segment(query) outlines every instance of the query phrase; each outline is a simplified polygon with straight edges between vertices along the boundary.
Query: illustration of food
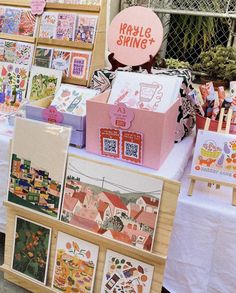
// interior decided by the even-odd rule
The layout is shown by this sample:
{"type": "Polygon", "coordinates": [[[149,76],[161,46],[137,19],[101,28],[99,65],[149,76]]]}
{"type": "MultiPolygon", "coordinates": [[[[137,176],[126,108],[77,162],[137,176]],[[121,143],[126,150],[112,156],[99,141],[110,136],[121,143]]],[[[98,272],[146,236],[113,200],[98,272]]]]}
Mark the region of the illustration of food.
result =
{"type": "Polygon", "coordinates": [[[218,147],[214,141],[207,141],[202,147],[200,153],[201,151],[201,153],[198,159],[199,159],[198,165],[206,165],[207,167],[211,167],[216,161],[219,156],[221,155],[222,151],[222,149],[218,147]]]}
{"type": "Polygon", "coordinates": [[[224,151],[226,154],[230,154],[230,150],[231,151],[226,141],[224,144],[224,151]]]}
{"type": "Polygon", "coordinates": [[[224,162],[225,155],[223,153],[218,160],[217,163],[218,166],[222,166],[224,162]]]}

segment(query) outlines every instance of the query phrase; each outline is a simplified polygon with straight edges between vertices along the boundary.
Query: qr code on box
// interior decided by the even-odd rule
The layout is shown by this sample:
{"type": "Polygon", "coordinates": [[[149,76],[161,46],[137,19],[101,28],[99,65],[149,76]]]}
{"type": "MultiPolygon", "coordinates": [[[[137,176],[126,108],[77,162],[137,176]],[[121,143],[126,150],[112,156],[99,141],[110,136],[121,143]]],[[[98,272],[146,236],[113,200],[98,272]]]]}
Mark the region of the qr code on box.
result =
{"type": "Polygon", "coordinates": [[[113,139],[105,138],[103,140],[103,146],[104,152],[112,154],[117,154],[118,152],[118,144],[117,140],[113,139]]]}
{"type": "Polygon", "coordinates": [[[129,142],[125,142],[125,150],[124,154],[125,156],[137,159],[139,159],[139,144],[129,142]]]}

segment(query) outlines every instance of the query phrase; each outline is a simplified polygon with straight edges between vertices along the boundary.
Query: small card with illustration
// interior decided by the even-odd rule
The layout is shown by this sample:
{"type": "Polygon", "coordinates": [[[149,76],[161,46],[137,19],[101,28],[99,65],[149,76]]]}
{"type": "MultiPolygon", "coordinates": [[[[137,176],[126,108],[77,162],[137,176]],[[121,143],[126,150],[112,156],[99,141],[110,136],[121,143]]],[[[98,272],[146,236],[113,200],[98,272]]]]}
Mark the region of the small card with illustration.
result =
{"type": "Polygon", "coordinates": [[[4,51],[4,61],[7,62],[11,63],[15,63],[16,59],[16,52],[17,42],[13,41],[5,41],[4,46],[5,44],[4,51]]]}
{"type": "Polygon", "coordinates": [[[37,47],[35,51],[35,54],[34,65],[42,67],[49,68],[51,67],[51,62],[53,51],[54,50],[48,47],[37,47]]]}
{"type": "Polygon", "coordinates": [[[4,54],[5,50],[5,40],[1,39],[0,40],[0,62],[4,62],[5,60],[4,56],[5,52],[4,54]]]}
{"type": "Polygon", "coordinates": [[[59,50],[54,49],[52,57],[51,66],[52,70],[53,69],[59,70],[63,72],[63,77],[67,77],[69,73],[69,69],[71,57],[71,52],[67,50],[59,50]]]}
{"type": "Polygon", "coordinates": [[[48,97],[54,97],[56,93],[60,86],[62,78],[62,72],[57,70],[39,67],[37,66],[32,66],[31,72],[30,75],[28,89],[27,94],[27,98],[30,100],[39,100],[48,97]]]}
{"type": "Polygon", "coordinates": [[[75,32],[75,41],[81,41],[87,43],[94,43],[98,18],[97,16],[85,15],[80,14],[77,18],[77,20],[75,32]]]}
{"type": "Polygon", "coordinates": [[[8,34],[18,34],[21,15],[21,9],[7,7],[5,11],[5,15],[2,30],[2,32],[8,34]]]}
{"type": "Polygon", "coordinates": [[[59,13],[58,16],[56,34],[56,39],[66,40],[69,41],[73,41],[74,39],[74,32],[75,28],[76,16],[75,14],[61,13],[59,13]]]}
{"type": "Polygon", "coordinates": [[[59,111],[69,113],[80,116],[85,116],[86,114],[86,101],[96,96],[97,92],[96,90],[86,88],[72,85],[62,84],[60,88],[57,92],[54,99],[51,104],[53,106],[59,111]]]}
{"type": "Polygon", "coordinates": [[[137,260],[115,252],[110,250],[107,250],[105,262],[105,266],[103,274],[103,280],[101,289],[101,293],[127,292],[140,293],[149,293],[151,289],[154,267],[150,265],[137,260]]]}
{"type": "Polygon", "coordinates": [[[16,58],[15,63],[20,64],[31,66],[32,62],[33,55],[34,49],[34,45],[32,44],[20,42],[17,42],[16,49],[16,58]]]}
{"type": "Polygon", "coordinates": [[[73,78],[82,79],[88,79],[88,75],[91,57],[91,52],[79,51],[77,52],[72,52],[71,57],[70,67],[69,72],[69,77],[73,78]]]}
{"type": "Polygon", "coordinates": [[[62,292],[81,292],[92,293],[94,288],[95,277],[98,258],[99,246],[93,244],[80,239],[61,232],[58,232],[56,251],[56,255],[53,275],[52,288],[53,288],[62,292]]]}
{"type": "Polygon", "coordinates": [[[0,7],[0,34],[2,31],[4,22],[5,14],[5,7],[0,7]]]}
{"type": "Polygon", "coordinates": [[[36,27],[37,19],[36,21],[36,16],[31,13],[31,10],[27,9],[22,9],[22,11],[19,26],[19,35],[34,37],[35,35],[36,27]]]}
{"type": "Polygon", "coordinates": [[[57,24],[57,20],[58,14],[54,12],[44,12],[41,19],[40,30],[39,34],[39,38],[46,38],[51,39],[55,38],[56,34],[57,24]]]}

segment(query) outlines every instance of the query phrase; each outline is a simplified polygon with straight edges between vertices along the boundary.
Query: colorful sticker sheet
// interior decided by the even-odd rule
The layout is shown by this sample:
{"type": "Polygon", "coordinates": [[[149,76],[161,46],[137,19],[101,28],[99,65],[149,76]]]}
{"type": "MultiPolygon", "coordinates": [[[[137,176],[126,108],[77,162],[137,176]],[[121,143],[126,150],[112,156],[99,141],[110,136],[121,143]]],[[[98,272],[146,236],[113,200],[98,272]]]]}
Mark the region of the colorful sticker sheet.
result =
{"type": "Polygon", "coordinates": [[[103,277],[103,281],[100,293],[113,293],[115,292],[120,293],[124,292],[141,293],[148,293],[151,291],[151,287],[154,269],[154,267],[150,265],[126,256],[122,255],[110,250],[107,250],[103,277]]]}
{"type": "Polygon", "coordinates": [[[152,251],[154,241],[163,184],[161,180],[145,176],[128,171],[110,167],[95,161],[91,161],[78,157],[69,156],[64,194],[61,217],[61,220],[74,226],[79,227],[103,236],[135,247],[147,251],[152,251]]]}
{"type": "Polygon", "coordinates": [[[97,264],[99,247],[95,245],[61,232],[59,232],[57,237],[56,256],[54,268],[52,287],[53,288],[62,292],[81,292],[92,293],[94,285],[96,269],[97,264]]]}
{"type": "Polygon", "coordinates": [[[44,67],[55,69],[63,72],[63,77],[66,77],[78,79],[88,79],[89,68],[91,60],[91,52],[83,51],[74,51],[59,49],[52,49],[48,47],[37,47],[35,55],[34,65],[44,67]]]}
{"type": "Polygon", "coordinates": [[[10,34],[26,36],[34,37],[35,35],[37,25],[37,21],[36,17],[32,14],[30,9],[19,8],[9,7],[2,7],[1,5],[0,10],[0,32],[8,34],[10,34]]]}
{"type": "Polygon", "coordinates": [[[24,276],[24,277],[45,285],[46,281],[48,268],[51,237],[51,228],[46,227],[18,216],[16,217],[15,230],[13,244],[14,249],[12,259],[12,269],[18,273],[24,276]]]}

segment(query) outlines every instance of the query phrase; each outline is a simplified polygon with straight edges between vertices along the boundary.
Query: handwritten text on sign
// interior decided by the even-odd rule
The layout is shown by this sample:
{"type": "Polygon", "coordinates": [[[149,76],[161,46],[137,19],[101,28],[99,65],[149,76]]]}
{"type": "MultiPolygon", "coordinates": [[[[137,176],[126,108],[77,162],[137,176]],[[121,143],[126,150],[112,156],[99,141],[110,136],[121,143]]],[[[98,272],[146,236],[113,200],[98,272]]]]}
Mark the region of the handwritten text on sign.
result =
{"type": "Polygon", "coordinates": [[[149,8],[134,6],[124,10],[115,17],[112,22],[109,29],[108,36],[108,44],[110,52],[113,53],[116,60],[123,64],[132,66],[144,64],[150,60],[150,55],[154,57],[160,48],[163,38],[163,28],[160,20],[156,14],[149,8]]]}

